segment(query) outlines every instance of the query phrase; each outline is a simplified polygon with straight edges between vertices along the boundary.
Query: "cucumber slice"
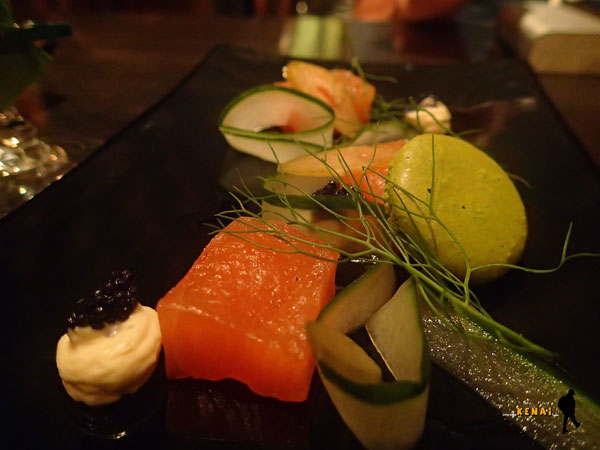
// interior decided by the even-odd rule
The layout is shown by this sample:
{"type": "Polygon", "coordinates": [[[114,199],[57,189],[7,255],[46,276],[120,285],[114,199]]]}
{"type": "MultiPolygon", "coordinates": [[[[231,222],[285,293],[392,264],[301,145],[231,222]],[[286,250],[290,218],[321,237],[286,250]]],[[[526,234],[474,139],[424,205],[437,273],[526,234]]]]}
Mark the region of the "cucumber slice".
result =
{"type": "Polygon", "coordinates": [[[459,312],[445,314],[444,318],[484,339],[471,338],[446,326],[424,301],[420,301],[420,309],[423,320],[425,335],[429,345],[432,360],[470,387],[546,448],[583,449],[600,448],[600,404],[553,366],[532,356],[526,356],[491,339],[489,333],[467,316],[459,312]],[[562,434],[562,415],[556,402],[572,388],[576,393],[576,418],[582,425],[567,434],[562,434]],[[524,408],[537,408],[536,415],[525,414],[524,408]]]}
{"type": "Polygon", "coordinates": [[[322,177],[310,177],[284,174],[277,174],[264,180],[262,196],[265,201],[273,205],[280,206],[284,206],[283,199],[290,204],[293,208],[304,209],[322,209],[319,203],[327,208],[337,211],[344,209],[356,209],[355,203],[351,196],[345,195],[311,195],[312,193],[325,187],[330,180],[322,177]]]}
{"type": "Polygon", "coordinates": [[[397,281],[393,265],[382,263],[378,263],[372,268],[336,295],[334,299],[326,305],[318,317],[319,322],[347,334],[357,330],[383,305],[393,296],[397,286],[397,281]]]}
{"type": "Polygon", "coordinates": [[[414,286],[410,278],[398,290],[392,299],[380,308],[367,322],[366,328],[372,342],[382,357],[388,368],[396,379],[407,380],[417,382],[421,381],[422,373],[429,370],[421,364],[428,364],[427,348],[419,316],[417,300],[414,286]],[[410,317],[417,317],[417,320],[401,320],[410,317]],[[400,318],[402,323],[397,322],[400,318]]]}
{"type": "Polygon", "coordinates": [[[362,173],[365,167],[369,165],[374,168],[388,167],[398,152],[402,150],[407,141],[398,139],[397,141],[382,143],[376,146],[372,145],[364,145],[330,149],[322,151],[315,155],[307,155],[281,165],[280,172],[296,175],[310,177],[326,177],[328,181],[332,178],[330,170],[333,170],[341,176],[345,175],[345,166],[349,167],[353,173],[362,173]],[[327,165],[323,164],[322,160],[326,161],[327,165]],[[340,162],[341,157],[345,163],[340,162]]]}
{"type": "Polygon", "coordinates": [[[292,223],[314,223],[318,209],[306,209],[294,208],[293,213],[287,206],[272,204],[265,200],[263,200],[261,204],[261,216],[266,220],[283,220],[292,223]]]}
{"type": "Polygon", "coordinates": [[[373,145],[377,143],[387,142],[402,139],[410,140],[418,134],[416,129],[407,122],[396,120],[372,123],[367,124],[358,131],[356,135],[342,143],[343,147],[349,146],[368,145],[373,145]]]}
{"type": "MultiPolygon", "coordinates": [[[[314,195],[309,197],[301,195],[286,195],[285,199],[292,208],[306,210],[321,210],[322,208],[319,203],[330,210],[338,211],[345,209],[355,209],[355,204],[351,197],[342,195],[314,195]]],[[[264,201],[274,206],[285,207],[285,204],[277,194],[267,190],[264,190],[262,196],[264,201]]]]}
{"type": "Polygon", "coordinates": [[[231,146],[243,152],[248,153],[268,161],[282,163],[306,155],[307,151],[318,152],[332,145],[333,127],[335,116],[333,109],[322,101],[296,90],[280,86],[267,85],[257,87],[246,91],[231,101],[222,112],[219,121],[219,128],[231,146]],[[307,130],[291,133],[277,133],[261,131],[272,127],[288,125],[291,119],[302,122],[302,128],[307,130]]]}
{"type": "Polygon", "coordinates": [[[310,337],[316,360],[324,362],[333,373],[342,374],[350,381],[354,383],[372,384],[382,382],[382,372],[378,365],[368,356],[366,352],[351,339],[340,331],[329,327],[319,322],[314,321],[307,324],[307,332],[310,337]]]}
{"type": "MultiPolygon", "coordinates": [[[[263,186],[265,194],[282,195],[286,197],[294,196],[297,197],[305,197],[305,203],[315,203],[310,200],[311,194],[321,189],[327,185],[332,178],[331,176],[309,176],[278,172],[274,175],[265,179],[263,186]]],[[[275,203],[274,199],[271,203],[275,203]]],[[[299,201],[297,198],[295,201],[299,201]]]]}
{"type": "MultiPolygon", "coordinates": [[[[391,382],[382,382],[380,369],[366,353],[347,336],[318,322],[310,322],[307,326],[307,332],[318,363],[319,374],[330,397],[344,421],[362,444],[369,450],[409,449],[418,441],[423,431],[428,394],[428,383],[415,383],[403,381],[391,382]]],[[[407,320],[419,320],[418,316],[412,315],[407,320]]]]}
{"type": "Polygon", "coordinates": [[[429,390],[428,384],[421,393],[409,398],[386,404],[381,404],[364,401],[338,387],[335,383],[330,382],[322,373],[321,377],[330,397],[345,422],[361,443],[369,450],[393,450],[410,449],[417,443],[423,432],[429,390]]]}
{"type": "Polygon", "coordinates": [[[369,449],[409,449],[417,442],[423,431],[428,394],[429,362],[420,322],[415,291],[410,280],[399,288],[388,303],[376,313],[372,314],[390,296],[390,290],[378,289],[379,285],[395,286],[395,274],[392,266],[380,263],[342,291],[322,312],[317,321],[307,324],[307,333],[317,361],[317,366],[323,383],[340,415],[362,444],[369,449]],[[346,336],[342,330],[352,330],[365,323],[369,317],[368,328],[375,337],[374,342],[394,375],[401,375],[396,382],[381,382],[381,371],[359,346],[346,336]],[[405,331],[400,333],[403,339],[416,339],[416,342],[405,340],[398,344],[398,328],[405,331]]]}
{"type": "Polygon", "coordinates": [[[347,176],[344,166],[340,160],[341,157],[356,179],[360,179],[367,165],[380,171],[388,166],[397,154],[403,147],[406,142],[402,140],[380,144],[376,146],[359,146],[325,150],[314,155],[307,155],[280,165],[278,173],[274,176],[266,179],[263,185],[265,201],[278,206],[282,206],[280,195],[284,195],[292,207],[303,209],[320,208],[315,199],[331,210],[350,209],[355,209],[356,205],[350,196],[340,195],[326,195],[311,197],[312,193],[324,188],[334,177],[333,170],[341,177],[347,176]],[[326,160],[330,168],[323,164],[322,160],[326,160]]]}

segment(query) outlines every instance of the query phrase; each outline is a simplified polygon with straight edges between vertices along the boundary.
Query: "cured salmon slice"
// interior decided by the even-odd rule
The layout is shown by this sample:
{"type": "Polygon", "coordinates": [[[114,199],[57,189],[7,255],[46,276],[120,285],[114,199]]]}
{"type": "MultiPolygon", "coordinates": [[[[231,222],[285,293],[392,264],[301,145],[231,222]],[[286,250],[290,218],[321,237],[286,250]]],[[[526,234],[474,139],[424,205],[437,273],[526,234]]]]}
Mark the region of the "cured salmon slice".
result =
{"type": "MultiPolygon", "coordinates": [[[[231,378],[241,381],[258,394],[286,401],[304,401],[307,397],[315,364],[305,332],[305,323],[315,319],[321,310],[334,296],[337,252],[288,238],[288,243],[275,234],[263,231],[267,226],[256,219],[244,218],[233,222],[212,239],[184,278],[161,299],[157,306],[164,346],[167,377],[171,379],[189,377],[213,380],[231,378]],[[316,256],[300,255],[293,246],[316,256]]],[[[315,239],[282,222],[270,221],[271,226],[296,238],[314,242],[315,239]]]]}

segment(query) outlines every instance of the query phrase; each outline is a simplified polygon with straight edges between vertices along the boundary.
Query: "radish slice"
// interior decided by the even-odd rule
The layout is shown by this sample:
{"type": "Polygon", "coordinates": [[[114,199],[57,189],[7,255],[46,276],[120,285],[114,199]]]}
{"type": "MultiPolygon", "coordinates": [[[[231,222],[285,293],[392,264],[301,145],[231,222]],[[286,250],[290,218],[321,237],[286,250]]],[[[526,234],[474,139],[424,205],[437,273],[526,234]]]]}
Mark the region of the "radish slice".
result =
{"type": "Polygon", "coordinates": [[[294,89],[272,85],[265,85],[248,90],[230,102],[221,114],[219,128],[231,146],[238,150],[258,157],[267,161],[283,163],[307,154],[307,149],[311,152],[321,151],[331,146],[333,139],[333,126],[335,115],[331,107],[319,100],[294,89]],[[275,127],[286,130],[293,130],[293,132],[271,132],[263,131],[275,127]]]}

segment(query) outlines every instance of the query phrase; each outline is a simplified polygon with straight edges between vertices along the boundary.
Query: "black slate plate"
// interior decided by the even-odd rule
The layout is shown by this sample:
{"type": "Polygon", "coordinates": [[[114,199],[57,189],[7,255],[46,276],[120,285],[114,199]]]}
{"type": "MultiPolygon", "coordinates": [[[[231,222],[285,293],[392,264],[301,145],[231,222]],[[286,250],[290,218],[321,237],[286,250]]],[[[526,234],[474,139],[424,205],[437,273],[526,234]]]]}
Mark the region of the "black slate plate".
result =
{"type": "MultiPolygon", "coordinates": [[[[246,88],[279,79],[282,59],[221,46],[215,50],[172,94],[106,144],[71,173],[0,222],[0,296],[2,303],[2,328],[4,391],[2,433],[3,448],[361,448],[336,414],[316,379],[308,403],[292,405],[259,398],[236,382],[166,382],[161,367],[141,393],[111,407],[92,409],[73,403],[62,390],[54,362],[55,345],[64,328],[64,320],[74,300],[91,292],[113,269],[128,267],[134,272],[145,304],[152,305],[183,276],[208,240],[204,225],[226,200],[218,182],[221,173],[240,163],[247,176],[266,167],[249,158],[226,152],[226,144],[217,130],[217,117],[223,105],[246,88]]],[[[600,251],[600,236],[596,219],[600,200],[600,181],[591,161],[551,108],[526,66],[510,59],[479,64],[447,66],[365,66],[368,72],[397,76],[399,83],[378,85],[387,98],[433,92],[457,110],[457,128],[483,127],[485,131],[476,137],[509,172],[518,174],[532,184],[532,190],[519,185],[529,216],[530,236],[522,263],[536,268],[556,265],[569,221],[575,222],[571,251],[600,251]]],[[[496,318],[559,354],[558,362],[587,389],[597,395],[600,376],[597,278],[600,273],[600,261],[590,259],[570,262],[556,274],[538,276],[514,273],[478,291],[486,307],[496,318]]],[[[535,448],[535,444],[474,394],[439,369],[434,369],[426,431],[419,448],[535,448]]]]}

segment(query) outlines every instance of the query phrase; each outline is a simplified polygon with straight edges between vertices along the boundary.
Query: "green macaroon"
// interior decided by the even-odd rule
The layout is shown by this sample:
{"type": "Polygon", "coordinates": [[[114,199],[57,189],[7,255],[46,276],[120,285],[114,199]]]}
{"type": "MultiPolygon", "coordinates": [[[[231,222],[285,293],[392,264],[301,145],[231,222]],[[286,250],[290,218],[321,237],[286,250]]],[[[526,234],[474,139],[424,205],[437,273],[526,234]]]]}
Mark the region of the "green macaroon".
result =
{"type": "MultiPolygon", "coordinates": [[[[513,264],[518,261],[524,248],[527,235],[527,221],[524,205],[516,188],[504,170],[489,156],[472,145],[460,139],[444,135],[425,134],[413,138],[395,158],[390,165],[386,190],[392,224],[435,254],[443,265],[460,278],[464,278],[467,272],[467,260],[471,269],[490,264],[513,264]]],[[[506,267],[494,266],[472,271],[471,278],[473,282],[482,283],[498,277],[508,271],[506,267]]]]}

